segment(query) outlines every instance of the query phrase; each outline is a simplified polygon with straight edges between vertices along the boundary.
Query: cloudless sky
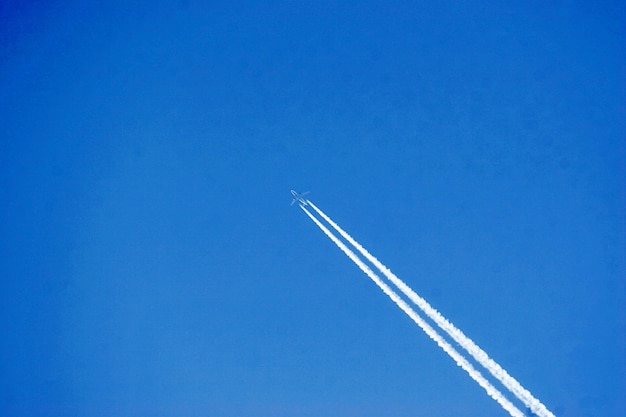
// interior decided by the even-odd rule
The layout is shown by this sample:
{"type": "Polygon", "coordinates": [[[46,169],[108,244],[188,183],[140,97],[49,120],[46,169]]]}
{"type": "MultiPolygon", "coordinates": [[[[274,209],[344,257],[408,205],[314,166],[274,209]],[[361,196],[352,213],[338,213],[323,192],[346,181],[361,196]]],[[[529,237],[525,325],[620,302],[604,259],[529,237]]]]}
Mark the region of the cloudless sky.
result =
{"type": "Polygon", "coordinates": [[[626,408],[626,10],[621,1],[513,2],[257,2],[145,1],[141,2],[10,1],[0,5],[0,414],[8,416],[502,416],[507,414],[415,325],[290,202],[289,189],[311,190],[310,199],[476,342],[558,416],[625,416],[626,408]]]}

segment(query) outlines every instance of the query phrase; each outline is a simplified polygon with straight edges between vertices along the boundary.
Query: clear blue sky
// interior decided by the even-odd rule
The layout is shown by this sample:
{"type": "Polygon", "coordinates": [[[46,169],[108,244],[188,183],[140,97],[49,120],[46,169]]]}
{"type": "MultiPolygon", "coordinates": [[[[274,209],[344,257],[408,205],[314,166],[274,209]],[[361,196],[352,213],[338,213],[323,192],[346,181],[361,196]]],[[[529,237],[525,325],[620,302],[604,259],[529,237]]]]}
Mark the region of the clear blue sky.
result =
{"type": "Polygon", "coordinates": [[[626,10],[620,1],[572,2],[451,2],[387,1],[352,4],[336,2],[144,2],[12,1],[0,5],[0,414],[8,416],[438,416],[505,416],[505,412],[416,326],[290,202],[289,189],[310,190],[312,200],[493,357],[559,416],[625,416],[626,406],[626,10]]]}

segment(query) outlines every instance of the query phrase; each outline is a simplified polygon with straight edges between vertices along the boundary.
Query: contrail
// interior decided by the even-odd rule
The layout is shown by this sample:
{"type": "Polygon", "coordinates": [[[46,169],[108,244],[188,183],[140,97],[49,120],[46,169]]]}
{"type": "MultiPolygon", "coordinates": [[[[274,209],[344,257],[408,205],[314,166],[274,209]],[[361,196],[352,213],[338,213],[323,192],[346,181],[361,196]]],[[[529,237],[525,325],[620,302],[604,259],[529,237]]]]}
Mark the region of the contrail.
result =
{"type": "Polygon", "coordinates": [[[447,333],[477,361],[484,367],[533,412],[540,417],[556,417],[549,410],[514,378],[510,376],[507,372],[461,331],[445,318],[424,299],[417,294],[406,284],[401,280],[357,242],[346,232],[311,202],[307,200],[308,204],[345,239],[351,244],[368,260],[374,265],[429,317],[442,329],[447,333]]]}
{"type": "Polygon", "coordinates": [[[524,414],[487,380],[483,377],[481,373],[477,370],[427,323],[397,294],[353,252],[303,206],[299,205],[302,209],[333,242],[364,272],[379,286],[381,290],[391,298],[423,331],[434,341],[463,369],[496,401],[513,417],[524,417],[524,414]]]}

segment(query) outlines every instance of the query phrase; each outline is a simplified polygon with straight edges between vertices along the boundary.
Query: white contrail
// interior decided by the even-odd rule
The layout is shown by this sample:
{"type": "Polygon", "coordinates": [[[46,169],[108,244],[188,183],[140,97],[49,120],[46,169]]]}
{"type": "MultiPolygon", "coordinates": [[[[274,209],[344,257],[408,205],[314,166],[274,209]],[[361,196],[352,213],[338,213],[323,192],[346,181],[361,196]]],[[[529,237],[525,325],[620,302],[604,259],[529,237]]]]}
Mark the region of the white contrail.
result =
{"type": "Polygon", "coordinates": [[[487,380],[483,377],[481,373],[476,369],[427,323],[397,294],[386,284],[353,252],[303,206],[299,205],[302,209],[333,242],[364,272],[380,287],[382,291],[386,294],[434,341],[463,369],[495,400],[513,417],[524,417],[524,414],[487,380]]]}
{"type": "Polygon", "coordinates": [[[430,318],[442,329],[447,333],[462,347],[520,400],[534,413],[540,417],[556,417],[549,410],[514,378],[509,375],[503,368],[492,359],[468,337],[445,318],[424,299],[417,294],[406,284],[401,280],[357,242],[346,232],[311,202],[307,200],[308,204],[345,239],[351,244],[367,259],[375,266],[430,318]]]}

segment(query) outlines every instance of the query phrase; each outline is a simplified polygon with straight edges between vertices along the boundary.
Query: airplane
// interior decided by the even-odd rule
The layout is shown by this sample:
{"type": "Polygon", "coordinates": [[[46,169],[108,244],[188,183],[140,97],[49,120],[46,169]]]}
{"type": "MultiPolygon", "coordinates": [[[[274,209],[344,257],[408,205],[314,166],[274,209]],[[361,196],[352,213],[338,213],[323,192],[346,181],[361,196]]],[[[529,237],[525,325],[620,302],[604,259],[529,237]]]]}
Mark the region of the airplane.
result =
{"type": "Polygon", "coordinates": [[[290,205],[292,205],[297,201],[300,205],[305,206],[307,205],[307,201],[302,197],[309,193],[309,191],[304,192],[300,194],[295,191],[296,190],[291,190],[291,193],[294,197],[290,205]]]}

